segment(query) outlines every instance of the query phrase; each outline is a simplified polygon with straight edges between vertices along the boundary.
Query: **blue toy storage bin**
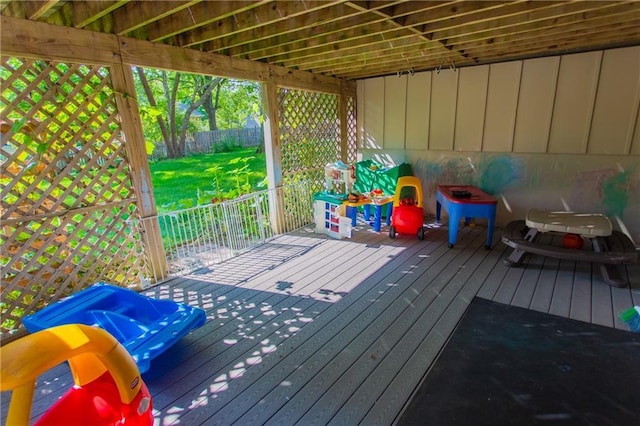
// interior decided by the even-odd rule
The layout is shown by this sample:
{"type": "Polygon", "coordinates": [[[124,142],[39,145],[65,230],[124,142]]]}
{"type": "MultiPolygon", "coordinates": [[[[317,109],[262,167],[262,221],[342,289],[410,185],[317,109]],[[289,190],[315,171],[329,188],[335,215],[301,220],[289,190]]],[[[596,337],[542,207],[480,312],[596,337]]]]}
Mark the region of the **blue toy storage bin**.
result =
{"type": "Polygon", "coordinates": [[[135,360],[141,373],[149,371],[150,361],[162,353],[190,331],[203,325],[206,320],[206,313],[201,309],[168,300],[158,300],[147,297],[132,290],[103,283],[97,283],[92,286],[50,305],[31,315],[23,318],[23,323],[27,330],[31,333],[59,325],[77,323],[103,328],[115,337],[127,350],[135,360]]]}

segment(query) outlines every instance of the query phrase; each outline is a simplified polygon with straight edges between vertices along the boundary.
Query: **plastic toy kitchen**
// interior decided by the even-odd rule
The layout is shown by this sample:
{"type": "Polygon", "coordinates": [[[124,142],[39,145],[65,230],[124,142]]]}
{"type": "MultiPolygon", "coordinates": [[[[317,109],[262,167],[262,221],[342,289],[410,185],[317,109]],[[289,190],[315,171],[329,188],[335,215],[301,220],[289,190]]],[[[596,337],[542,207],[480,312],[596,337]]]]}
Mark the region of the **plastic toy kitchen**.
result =
{"type": "Polygon", "coordinates": [[[371,224],[375,232],[380,232],[384,217],[386,225],[390,225],[395,186],[398,176],[411,174],[411,166],[405,163],[399,166],[389,168],[376,164],[370,160],[366,160],[353,165],[347,164],[340,161],[325,166],[325,191],[314,194],[314,210],[315,232],[324,233],[335,238],[351,238],[352,229],[357,225],[357,212],[362,211],[365,221],[371,224]]]}

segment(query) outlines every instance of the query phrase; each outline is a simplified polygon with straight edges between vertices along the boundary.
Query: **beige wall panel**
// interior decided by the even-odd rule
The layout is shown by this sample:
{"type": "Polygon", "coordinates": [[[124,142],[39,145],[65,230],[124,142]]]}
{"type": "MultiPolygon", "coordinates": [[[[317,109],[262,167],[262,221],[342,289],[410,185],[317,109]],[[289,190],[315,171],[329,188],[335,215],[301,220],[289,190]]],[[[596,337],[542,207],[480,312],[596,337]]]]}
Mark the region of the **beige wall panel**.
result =
{"type": "Polygon", "coordinates": [[[384,126],[384,106],[385,102],[384,93],[384,77],[365,80],[364,99],[365,97],[364,110],[364,148],[383,148],[384,126]]]}
{"type": "Polygon", "coordinates": [[[406,140],[405,144],[407,149],[426,150],[428,146],[430,105],[431,89],[431,72],[423,72],[415,74],[408,79],[407,96],[406,121],[406,140]]]}
{"type": "Polygon", "coordinates": [[[522,66],[522,60],[504,63],[492,64],[489,71],[489,81],[482,150],[493,152],[512,152],[520,78],[522,66]]]}
{"type": "Polygon", "coordinates": [[[384,113],[384,143],[383,145],[385,149],[404,149],[405,145],[405,127],[407,92],[407,74],[399,76],[390,76],[384,77],[384,93],[385,98],[384,113]]]}
{"type": "Polygon", "coordinates": [[[481,151],[482,147],[482,138],[484,125],[489,69],[488,65],[483,66],[469,67],[460,69],[459,74],[457,108],[455,126],[455,132],[454,149],[458,151],[481,151]]]}
{"type": "Polygon", "coordinates": [[[560,60],[558,56],[525,60],[523,64],[514,137],[513,152],[534,153],[541,153],[546,152],[547,148],[555,95],[558,71],[560,60]]]}
{"type": "Polygon", "coordinates": [[[634,135],[640,92],[640,46],[632,47],[605,51],[603,55],[589,139],[588,152],[595,154],[629,154],[634,135]]]}
{"type": "Polygon", "coordinates": [[[587,144],[593,109],[602,52],[598,51],[565,56],[561,57],[553,116],[552,121],[549,142],[548,153],[586,153],[587,144]]]}
{"type": "Polygon", "coordinates": [[[453,150],[453,144],[455,124],[458,72],[448,69],[438,72],[432,72],[430,127],[429,128],[429,150],[453,150]]]}

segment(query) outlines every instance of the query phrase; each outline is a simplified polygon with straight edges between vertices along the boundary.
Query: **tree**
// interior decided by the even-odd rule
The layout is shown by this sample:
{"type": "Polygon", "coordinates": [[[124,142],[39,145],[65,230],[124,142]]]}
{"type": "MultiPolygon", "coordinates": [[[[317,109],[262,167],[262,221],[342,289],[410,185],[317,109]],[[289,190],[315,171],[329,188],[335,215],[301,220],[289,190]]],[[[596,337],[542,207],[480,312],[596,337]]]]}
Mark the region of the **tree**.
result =
{"type": "Polygon", "coordinates": [[[218,77],[211,77],[160,70],[146,69],[134,67],[137,76],[148,104],[145,106],[141,105],[141,115],[155,119],[161,135],[167,147],[167,154],[169,158],[179,158],[185,156],[187,131],[191,123],[191,115],[207,101],[211,102],[211,95],[214,89],[219,88],[225,79],[218,77]]]}
{"type": "MultiPolygon", "coordinates": [[[[216,113],[219,107],[220,97],[221,88],[228,82],[228,79],[223,79],[215,86],[215,95],[211,92],[203,95],[204,100],[203,107],[206,113],[208,120],[209,130],[218,130],[217,120],[216,113]]],[[[206,82],[214,77],[208,76],[200,76],[204,80],[201,87],[207,87],[208,83],[206,82]]]]}
{"type": "Polygon", "coordinates": [[[260,84],[254,81],[242,80],[229,80],[222,88],[219,102],[219,106],[216,117],[219,128],[240,128],[244,127],[249,117],[259,121],[262,114],[261,105],[261,93],[260,84]]]}

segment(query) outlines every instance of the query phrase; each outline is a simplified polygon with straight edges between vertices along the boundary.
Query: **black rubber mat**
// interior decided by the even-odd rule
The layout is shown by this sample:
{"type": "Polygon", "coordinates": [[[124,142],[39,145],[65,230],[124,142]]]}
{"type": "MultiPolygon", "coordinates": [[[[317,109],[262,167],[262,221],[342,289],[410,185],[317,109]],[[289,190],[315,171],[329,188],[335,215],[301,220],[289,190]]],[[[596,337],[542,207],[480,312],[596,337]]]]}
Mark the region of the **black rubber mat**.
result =
{"type": "Polygon", "coordinates": [[[399,420],[399,425],[625,425],[640,425],[640,334],[605,327],[475,298],[399,420]]]}

